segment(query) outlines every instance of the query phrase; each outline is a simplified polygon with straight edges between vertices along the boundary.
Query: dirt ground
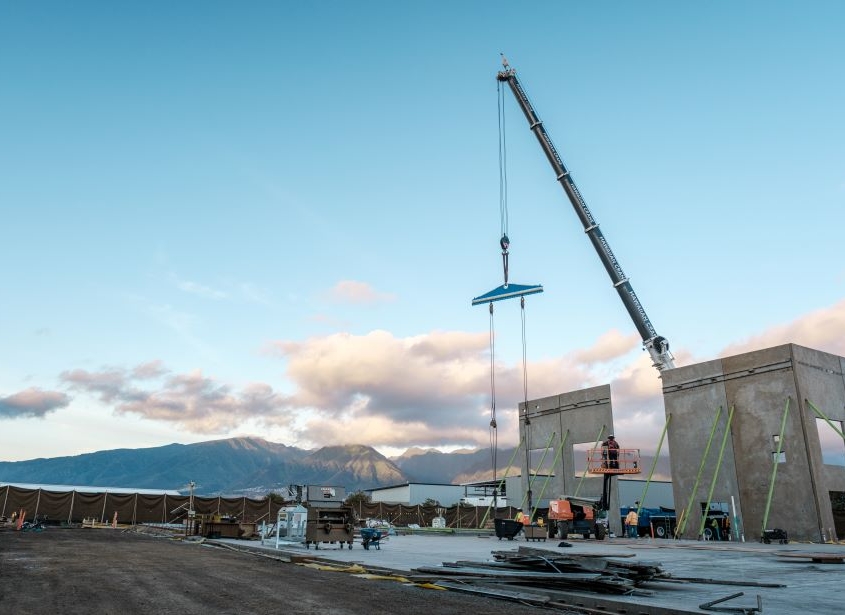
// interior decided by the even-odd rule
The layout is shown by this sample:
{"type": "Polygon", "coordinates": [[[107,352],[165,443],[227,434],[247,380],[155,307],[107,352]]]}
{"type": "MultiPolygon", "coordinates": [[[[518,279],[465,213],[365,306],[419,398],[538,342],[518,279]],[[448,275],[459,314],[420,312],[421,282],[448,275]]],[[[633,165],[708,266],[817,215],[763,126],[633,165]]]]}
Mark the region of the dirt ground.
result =
{"type": "Polygon", "coordinates": [[[421,587],[389,580],[364,579],[345,572],[317,570],[292,563],[181,540],[116,529],[67,529],[50,527],[42,532],[23,532],[0,528],[0,612],[20,615],[54,613],[65,615],[92,614],[263,614],[280,613],[338,615],[365,613],[415,615],[483,613],[491,615],[537,615],[541,609],[507,601],[421,587]]]}

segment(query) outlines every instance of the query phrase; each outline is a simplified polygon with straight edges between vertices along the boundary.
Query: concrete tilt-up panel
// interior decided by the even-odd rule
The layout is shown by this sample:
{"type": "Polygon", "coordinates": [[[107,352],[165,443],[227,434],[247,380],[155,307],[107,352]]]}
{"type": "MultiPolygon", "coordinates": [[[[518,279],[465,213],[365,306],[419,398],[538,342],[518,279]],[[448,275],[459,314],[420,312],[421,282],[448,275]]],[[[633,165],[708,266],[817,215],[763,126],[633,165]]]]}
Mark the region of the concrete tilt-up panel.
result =
{"type": "MultiPolygon", "coordinates": [[[[609,384],[594,387],[528,401],[519,405],[521,443],[531,451],[532,473],[539,471],[542,476],[532,481],[531,488],[532,507],[547,507],[549,499],[558,499],[562,496],[574,496],[600,499],[602,494],[603,475],[588,476],[582,480],[576,473],[579,469],[583,471],[586,465],[586,457],[576,462],[574,446],[580,444],[588,444],[592,449],[613,432],[613,418],[609,384]],[[535,467],[542,458],[542,468],[535,467]]],[[[611,531],[621,533],[617,477],[612,477],[609,522],[611,531]]],[[[523,453],[521,461],[522,476],[529,476],[527,458],[523,453]]],[[[528,498],[525,492],[524,498],[527,503],[528,498]]],[[[522,488],[528,490],[524,482],[522,488]]]]}
{"type": "Polygon", "coordinates": [[[693,538],[701,535],[702,506],[709,502],[730,505],[734,537],[759,541],[765,529],[785,529],[791,539],[817,541],[832,538],[834,525],[830,491],[845,491],[845,467],[824,466],[816,415],[809,401],[833,421],[845,421],[845,358],[792,344],[788,344],[670,370],[662,374],[674,497],[678,514],[688,517],[682,537],[693,538]],[[782,425],[783,437],[779,444],[782,425]]]}

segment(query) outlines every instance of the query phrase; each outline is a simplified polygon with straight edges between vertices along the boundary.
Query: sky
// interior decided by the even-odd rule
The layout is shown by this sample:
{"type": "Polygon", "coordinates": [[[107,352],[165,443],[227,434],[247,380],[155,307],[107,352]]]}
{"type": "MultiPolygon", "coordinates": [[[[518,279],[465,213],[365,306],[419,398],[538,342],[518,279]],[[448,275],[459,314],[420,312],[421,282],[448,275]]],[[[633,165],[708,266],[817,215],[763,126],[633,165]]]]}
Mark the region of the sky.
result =
{"type": "Polygon", "coordinates": [[[510,282],[544,285],[543,294],[495,304],[492,328],[487,306],[472,307],[470,299],[502,284],[499,100],[496,77],[504,52],[658,333],[668,338],[678,366],[790,342],[845,356],[845,269],[840,242],[845,213],[845,36],[845,3],[837,1],[585,2],[539,0],[526,7],[498,1],[144,2],[13,0],[0,4],[0,285],[0,460],[13,461],[253,435],[300,448],[363,443],[391,456],[413,446],[452,450],[491,445],[490,417],[495,404],[499,446],[518,443],[518,402],[610,383],[616,431],[623,445],[655,451],[665,419],[659,378],[626,311],[509,90],[503,98],[510,282]]]}

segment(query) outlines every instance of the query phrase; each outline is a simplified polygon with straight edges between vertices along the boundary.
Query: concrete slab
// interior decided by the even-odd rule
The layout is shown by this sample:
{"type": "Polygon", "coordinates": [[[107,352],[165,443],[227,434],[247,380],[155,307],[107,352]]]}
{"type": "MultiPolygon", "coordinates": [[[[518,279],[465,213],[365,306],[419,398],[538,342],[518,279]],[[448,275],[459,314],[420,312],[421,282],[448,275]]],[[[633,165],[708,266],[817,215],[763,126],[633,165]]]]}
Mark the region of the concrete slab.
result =
{"type": "Polygon", "coordinates": [[[826,614],[842,611],[845,564],[817,562],[821,555],[829,562],[845,556],[845,544],[775,544],[616,538],[600,541],[569,538],[570,548],[558,547],[558,540],[527,541],[521,536],[512,541],[500,540],[487,534],[415,534],[390,536],[381,540],[380,549],[364,550],[357,539],[352,549],[329,544],[316,549],[293,543],[283,545],[276,552],[274,540],[263,546],[257,541],[219,540],[243,548],[294,557],[312,557],[342,564],[358,563],[365,567],[385,568],[399,572],[408,572],[423,566],[441,567],[445,563],[462,560],[483,561],[493,560],[493,551],[516,551],[520,546],[544,549],[558,553],[600,555],[606,557],[633,557],[642,562],[656,562],[675,578],[712,579],[723,583],[654,583],[644,588],[654,591],[654,596],[619,597],[587,593],[583,595],[618,601],[617,613],[644,613],[650,606],[668,612],[708,612],[697,607],[741,592],[745,595],[717,605],[723,613],[726,609],[757,608],[757,594],[762,597],[763,612],[767,615],[826,614]],[[741,583],[782,584],[786,587],[755,587],[741,583]]]}

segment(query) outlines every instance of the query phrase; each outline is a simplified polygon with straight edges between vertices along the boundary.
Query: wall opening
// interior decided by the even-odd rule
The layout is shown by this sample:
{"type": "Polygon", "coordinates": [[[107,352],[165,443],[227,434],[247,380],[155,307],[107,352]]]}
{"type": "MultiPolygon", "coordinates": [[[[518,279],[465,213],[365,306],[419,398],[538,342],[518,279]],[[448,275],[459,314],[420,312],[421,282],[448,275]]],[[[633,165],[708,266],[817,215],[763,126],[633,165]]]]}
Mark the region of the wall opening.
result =
{"type": "MultiPolygon", "coordinates": [[[[577,443],[573,444],[574,466],[573,471],[576,478],[580,478],[586,473],[587,467],[587,452],[592,449],[596,448],[596,443],[592,440],[591,442],[577,443]]],[[[586,474],[589,478],[592,475],[586,474]]]]}
{"type": "MultiPolygon", "coordinates": [[[[816,423],[822,455],[823,463],[827,465],[841,466],[845,466],[845,442],[832,426],[828,422],[821,418],[817,418],[816,423]]],[[[830,421],[841,433],[843,429],[843,421],[830,421]]]]}
{"type": "Polygon", "coordinates": [[[786,457],[785,444],[781,444],[780,437],[779,433],[772,436],[773,444],[773,449],[772,453],[773,461],[780,463],[786,463],[786,457]],[[778,453],[778,448],[781,448],[780,453],[778,453]]]}

